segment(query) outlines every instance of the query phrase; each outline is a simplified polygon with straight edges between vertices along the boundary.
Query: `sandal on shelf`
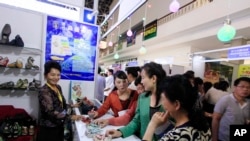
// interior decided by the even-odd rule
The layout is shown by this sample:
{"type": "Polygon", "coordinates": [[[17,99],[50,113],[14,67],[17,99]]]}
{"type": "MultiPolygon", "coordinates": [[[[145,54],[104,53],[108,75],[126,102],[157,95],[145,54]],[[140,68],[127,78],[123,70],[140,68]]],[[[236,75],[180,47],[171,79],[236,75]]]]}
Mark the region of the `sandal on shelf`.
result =
{"type": "Polygon", "coordinates": [[[9,37],[11,33],[11,26],[9,24],[5,24],[2,30],[0,43],[6,44],[9,43],[9,37]]]}
{"type": "Polygon", "coordinates": [[[0,66],[2,67],[6,67],[9,61],[8,57],[4,57],[4,58],[0,60],[0,66]]]}

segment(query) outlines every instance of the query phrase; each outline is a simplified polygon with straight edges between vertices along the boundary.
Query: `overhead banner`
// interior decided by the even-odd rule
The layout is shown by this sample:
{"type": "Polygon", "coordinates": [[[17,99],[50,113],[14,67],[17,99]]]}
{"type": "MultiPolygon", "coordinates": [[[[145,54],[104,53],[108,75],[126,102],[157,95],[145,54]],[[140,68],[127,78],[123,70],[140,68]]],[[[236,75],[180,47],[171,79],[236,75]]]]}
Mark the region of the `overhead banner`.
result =
{"type": "Polygon", "coordinates": [[[47,16],[46,38],[46,42],[45,61],[53,60],[58,61],[61,65],[62,69],[61,76],[62,79],[73,80],[79,80],[94,81],[95,66],[96,60],[96,52],[98,37],[98,26],[77,22],[50,16],[47,16]]]}
{"type": "Polygon", "coordinates": [[[233,58],[241,58],[250,57],[250,46],[248,47],[241,48],[233,49],[228,50],[228,58],[232,59],[233,58]]]}
{"type": "Polygon", "coordinates": [[[145,28],[143,35],[143,40],[147,40],[151,38],[156,37],[157,33],[157,20],[154,21],[146,25],[145,28]]]}

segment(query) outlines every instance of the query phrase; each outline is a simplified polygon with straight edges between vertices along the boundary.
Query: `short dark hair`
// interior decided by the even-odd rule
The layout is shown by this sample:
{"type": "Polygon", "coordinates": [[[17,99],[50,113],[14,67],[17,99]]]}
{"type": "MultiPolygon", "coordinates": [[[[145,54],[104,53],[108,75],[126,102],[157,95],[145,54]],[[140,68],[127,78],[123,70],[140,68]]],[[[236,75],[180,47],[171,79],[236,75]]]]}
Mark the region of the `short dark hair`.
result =
{"type": "Polygon", "coordinates": [[[108,69],[109,72],[113,74],[113,69],[108,69]]]}
{"type": "Polygon", "coordinates": [[[141,76],[138,76],[135,80],[134,84],[135,84],[136,87],[138,85],[143,83],[141,83],[141,76]]]}
{"type": "Polygon", "coordinates": [[[204,92],[207,93],[207,92],[213,85],[211,82],[207,81],[208,82],[204,82],[203,85],[204,92]]]}
{"type": "Polygon", "coordinates": [[[219,81],[218,88],[218,89],[223,91],[227,91],[228,87],[229,87],[229,83],[227,81],[223,80],[224,81],[219,81]]]}
{"type": "Polygon", "coordinates": [[[194,79],[195,75],[194,71],[190,70],[187,71],[183,74],[185,78],[186,77],[188,79],[194,79]]]}
{"type": "Polygon", "coordinates": [[[234,86],[238,86],[238,84],[242,81],[244,81],[250,83],[250,78],[248,77],[239,77],[241,78],[237,78],[234,82],[234,86]]]}
{"type": "Polygon", "coordinates": [[[126,70],[127,74],[131,74],[134,78],[138,77],[138,71],[139,73],[141,69],[139,68],[141,67],[127,67],[126,70]]]}
{"type": "Polygon", "coordinates": [[[125,72],[120,70],[118,70],[114,75],[114,81],[116,78],[123,79],[127,79],[127,76],[125,72]]]}
{"type": "Polygon", "coordinates": [[[44,75],[46,75],[50,72],[52,68],[57,69],[61,74],[61,66],[58,62],[54,61],[50,60],[52,61],[47,61],[44,65],[44,75]]]}

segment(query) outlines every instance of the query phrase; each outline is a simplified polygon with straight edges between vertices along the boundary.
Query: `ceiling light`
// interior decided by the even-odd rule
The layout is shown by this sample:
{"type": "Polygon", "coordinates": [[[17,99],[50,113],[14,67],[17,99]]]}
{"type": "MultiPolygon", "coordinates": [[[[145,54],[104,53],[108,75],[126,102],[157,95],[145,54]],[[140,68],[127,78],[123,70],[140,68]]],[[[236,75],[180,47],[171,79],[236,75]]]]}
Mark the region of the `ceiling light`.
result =
{"type": "Polygon", "coordinates": [[[144,45],[142,45],[139,50],[139,53],[142,54],[146,54],[147,50],[144,45]]]}
{"type": "Polygon", "coordinates": [[[180,7],[180,4],[177,0],[173,0],[169,6],[169,10],[172,12],[177,12],[178,11],[180,7]]]}
{"type": "Polygon", "coordinates": [[[119,59],[119,54],[116,52],[114,56],[114,59],[119,59]]]}
{"type": "Polygon", "coordinates": [[[224,23],[223,27],[221,28],[220,29],[217,33],[217,38],[222,42],[228,42],[232,40],[235,36],[236,35],[236,31],[234,27],[232,26],[231,25],[231,21],[228,17],[224,23]]]}

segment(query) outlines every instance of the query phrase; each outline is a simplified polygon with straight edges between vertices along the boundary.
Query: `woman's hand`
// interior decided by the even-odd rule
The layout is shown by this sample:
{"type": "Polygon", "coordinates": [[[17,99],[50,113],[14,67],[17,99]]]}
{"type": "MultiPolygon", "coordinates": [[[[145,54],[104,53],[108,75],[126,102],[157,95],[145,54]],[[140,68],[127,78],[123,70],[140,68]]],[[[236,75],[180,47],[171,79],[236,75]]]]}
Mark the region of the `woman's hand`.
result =
{"type": "Polygon", "coordinates": [[[82,103],[77,103],[75,104],[71,104],[72,109],[73,108],[80,107],[80,104],[82,103]]]}
{"type": "Polygon", "coordinates": [[[166,123],[169,117],[169,113],[167,112],[156,112],[153,116],[151,120],[150,121],[150,125],[156,128],[157,127],[165,123],[165,121],[166,123]]]}
{"type": "Polygon", "coordinates": [[[82,116],[80,115],[72,115],[71,118],[71,120],[76,121],[77,121],[82,119],[82,116]]]}
{"type": "Polygon", "coordinates": [[[105,136],[109,136],[109,135],[113,137],[111,138],[117,138],[122,136],[122,133],[120,131],[113,129],[111,130],[107,130],[105,134],[107,135],[105,136]]]}
{"type": "Polygon", "coordinates": [[[108,119],[98,119],[100,120],[95,120],[94,123],[98,125],[102,128],[108,125],[109,123],[108,119]]]}
{"type": "Polygon", "coordinates": [[[166,122],[167,122],[169,115],[169,113],[167,112],[156,112],[151,119],[148,125],[145,133],[143,137],[143,141],[145,140],[146,141],[151,141],[155,132],[157,127],[158,127],[166,122]]]}

